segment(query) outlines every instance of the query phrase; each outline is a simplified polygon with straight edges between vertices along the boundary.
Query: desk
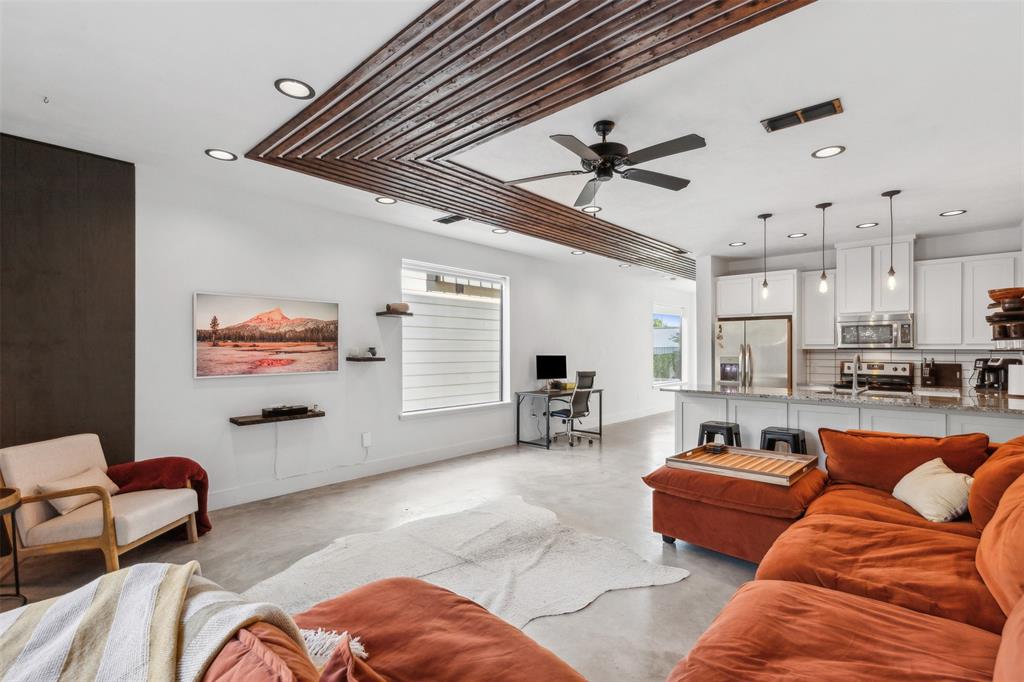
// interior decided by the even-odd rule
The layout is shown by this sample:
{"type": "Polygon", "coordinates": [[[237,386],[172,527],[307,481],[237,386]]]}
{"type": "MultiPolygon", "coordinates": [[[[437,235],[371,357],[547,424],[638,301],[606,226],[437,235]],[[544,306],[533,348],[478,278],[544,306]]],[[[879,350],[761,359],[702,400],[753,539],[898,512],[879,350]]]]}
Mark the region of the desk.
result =
{"type": "MultiPolygon", "coordinates": [[[[517,391],[516,424],[516,444],[523,444],[550,449],[551,440],[550,425],[550,405],[553,398],[568,398],[573,394],[573,390],[551,390],[542,389],[527,391],[517,391]],[[545,401],[543,413],[546,417],[546,431],[543,439],[531,440],[521,440],[521,410],[523,402],[528,399],[545,401]]],[[[574,428],[573,433],[601,437],[603,428],[603,389],[591,389],[592,395],[596,395],[598,402],[597,406],[598,426],[597,431],[591,431],[574,428]]]]}

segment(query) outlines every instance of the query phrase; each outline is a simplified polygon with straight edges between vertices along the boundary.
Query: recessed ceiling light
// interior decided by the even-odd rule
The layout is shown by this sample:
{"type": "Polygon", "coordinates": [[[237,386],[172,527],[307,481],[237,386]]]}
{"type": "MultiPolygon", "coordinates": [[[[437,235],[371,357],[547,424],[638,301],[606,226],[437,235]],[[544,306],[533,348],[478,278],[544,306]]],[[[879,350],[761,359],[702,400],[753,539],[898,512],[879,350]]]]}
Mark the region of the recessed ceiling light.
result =
{"type": "Polygon", "coordinates": [[[626,263],[622,263],[617,267],[622,268],[627,268],[631,267],[631,264],[626,263]]]}
{"type": "Polygon", "coordinates": [[[729,245],[731,247],[740,247],[746,245],[746,242],[740,241],[730,242],[729,245]]]}
{"type": "Polygon", "coordinates": [[[315,92],[313,88],[304,82],[296,79],[288,78],[282,78],[276,80],[274,84],[276,89],[283,94],[289,97],[297,99],[311,99],[315,96],[315,92]]]}
{"type": "Polygon", "coordinates": [[[820,159],[833,157],[842,153],[846,150],[845,146],[837,145],[831,145],[812,152],[812,157],[820,159]]]}
{"type": "Polygon", "coordinates": [[[214,159],[224,161],[233,161],[238,158],[235,154],[225,150],[212,148],[205,150],[205,154],[214,159]]]}
{"type": "Polygon", "coordinates": [[[863,223],[856,225],[856,229],[861,229],[870,228],[878,226],[878,222],[866,222],[868,223],[863,223]]]}
{"type": "Polygon", "coordinates": [[[510,231],[508,229],[500,228],[493,228],[492,231],[493,233],[501,235],[502,234],[506,234],[510,231]]]}
{"type": "Polygon", "coordinates": [[[388,205],[396,204],[397,200],[390,197],[380,196],[375,198],[376,202],[381,204],[388,205]]]}
{"type": "Polygon", "coordinates": [[[585,255],[585,251],[579,250],[574,250],[570,252],[570,253],[577,256],[581,255],[585,255]]]}
{"type": "Polygon", "coordinates": [[[787,237],[791,239],[795,239],[802,238],[807,236],[807,233],[800,232],[796,233],[788,234],[787,237]]]}
{"type": "Polygon", "coordinates": [[[586,206],[580,209],[582,212],[590,214],[596,214],[602,210],[600,206],[589,205],[591,206],[586,206]]]}
{"type": "Polygon", "coordinates": [[[967,212],[965,209],[959,209],[957,210],[953,210],[947,211],[940,213],[940,217],[948,217],[961,215],[967,212]]]}

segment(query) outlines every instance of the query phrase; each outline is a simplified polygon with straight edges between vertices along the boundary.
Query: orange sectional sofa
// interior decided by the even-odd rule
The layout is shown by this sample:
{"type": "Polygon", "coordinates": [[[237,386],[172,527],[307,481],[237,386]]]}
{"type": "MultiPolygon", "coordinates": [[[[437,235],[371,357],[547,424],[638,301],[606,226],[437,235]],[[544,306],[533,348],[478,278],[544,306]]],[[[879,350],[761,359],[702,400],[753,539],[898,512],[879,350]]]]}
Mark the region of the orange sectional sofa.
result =
{"type": "Polygon", "coordinates": [[[806,514],[781,533],[761,561],[754,581],[742,587],[671,675],[669,681],[768,680],[990,680],[1020,682],[1024,674],[1024,436],[995,448],[980,433],[939,439],[866,432],[840,432],[823,429],[819,432],[827,457],[828,485],[807,507],[806,514]],[[947,523],[929,522],[891,495],[892,488],[910,469],[938,456],[952,469],[975,476],[969,500],[970,517],[947,523]]]}

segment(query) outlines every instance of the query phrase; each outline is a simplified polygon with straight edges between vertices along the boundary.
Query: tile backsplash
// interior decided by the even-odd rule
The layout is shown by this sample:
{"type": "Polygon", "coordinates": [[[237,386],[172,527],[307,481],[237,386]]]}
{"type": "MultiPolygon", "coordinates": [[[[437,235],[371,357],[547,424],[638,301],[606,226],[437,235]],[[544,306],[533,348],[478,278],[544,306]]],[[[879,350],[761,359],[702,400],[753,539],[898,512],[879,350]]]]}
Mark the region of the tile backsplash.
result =
{"type": "MultiPolygon", "coordinates": [[[[962,376],[963,382],[962,390],[966,392],[973,387],[975,378],[974,362],[976,358],[994,356],[1023,357],[1019,351],[992,351],[981,349],[972,350],[867,350],[859,352],[863,361],[913,362],[914,366],[914,384],[919,387],[921,366],[925,358],[939,362],[956,362],[963,366],[962,376]]],[[[814,385],[831,385],[839,380],[840,363],[844,361],[852,361],[858,351],[844,349],[842,350],[805,350],[806,374],[804,383],[814,385]]]]}

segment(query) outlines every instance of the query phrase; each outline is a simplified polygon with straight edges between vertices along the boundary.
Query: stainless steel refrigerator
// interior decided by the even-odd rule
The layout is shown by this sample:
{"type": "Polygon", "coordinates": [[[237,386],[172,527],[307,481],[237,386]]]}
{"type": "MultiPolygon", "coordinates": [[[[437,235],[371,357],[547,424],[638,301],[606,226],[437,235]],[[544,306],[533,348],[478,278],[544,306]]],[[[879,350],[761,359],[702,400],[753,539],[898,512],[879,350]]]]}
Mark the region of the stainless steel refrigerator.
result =
{"type": "Polygon", "coordinates": [[[715,354],[713,370],[716,384],[741,388],[792,388],[792,322],[790,317],[782,318],[740,318],[720,319],[716,321],[714,344],[715,354]]]}

